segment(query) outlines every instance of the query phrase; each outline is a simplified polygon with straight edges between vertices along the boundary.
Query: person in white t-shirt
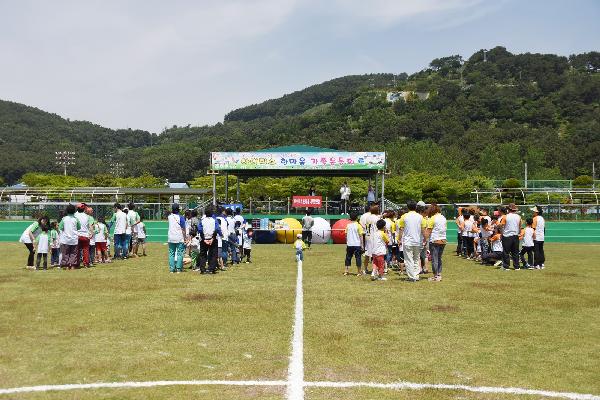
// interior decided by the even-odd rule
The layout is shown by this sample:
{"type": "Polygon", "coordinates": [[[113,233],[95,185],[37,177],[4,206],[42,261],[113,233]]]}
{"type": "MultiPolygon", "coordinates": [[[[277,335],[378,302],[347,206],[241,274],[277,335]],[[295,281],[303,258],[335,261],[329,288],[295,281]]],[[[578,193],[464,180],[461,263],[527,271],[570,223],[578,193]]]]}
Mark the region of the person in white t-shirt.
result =
{"type": "Polygon", "coordinates": [[[405,266],[408,282],[415,282],[419,280],[420,264],[420,255],[423,244],[426,225],[425,218],[416,212],[417,204],[414,200],[408,200],[407,205],[409,212],[403,215],[398,223],[401,229],[401,238],[403,242],[405,266]]]}
{"type": "Polygon", "coordinates": [[[536,206],[530,209],[533,213],[533,222],[532,227],[534,231],[534,269],[544,269],[545,257],[544,247],[545,237],[545,221],[542,215],[543,212],[541,206],[536,206]]]}
{"type": "Polygon", "coordinates": [[[143,252],[142,256],[147,256],[146,251],[146,243],[147,233],[145,224],[142,216],[138,214],[138,222],[135,226],[137,233],[136,238],[136,242],[134,245],[133,255],[137,257],[139,248],[141,246],[143,252]]]}
{"type": "Polygon", "coordinates": [[[521,264],[522,269],[534,269],[533,264],[534,256],[534,229],[532,228],[533,220],[531,217],[526,220],[526,227],[521,230],[519,237],[521,241],[521,250],[519,253],[521,264]],[[525,260],[525,255],[527,255],[527,260],[525,260]]]}
{"type": "Polygon", "coordinates": [[[508,212],[499,224],[502,229],[502,244],[504,253],[503,264],[503,269],[506,271],[510,270],[510,261],[512,258],[514,270],[520,270],[519,255],[519,235],[521,228],[521,217],[517,213],[518,209],[514,203],[510,203],[507,209],[508,212]]]}
{"type": "Polygon", "coordinates": [[[37,238],[37,253],[35,269],[40,271],[40,263],[43,258],[43,270],[47,270],[47,262],[50,245],[49,225],[44,225],[41,232],[37,238]]]}
{"type": "Polygon", "coordinates": [[[115,211],[111,219],[110,224],[113,228],[114,240],[114,259],[122,258],[126,258],[128,250],[127,238],[126,234],[128,223],[127,219],[127,215],[122,211],[123,209],[122,205],[118,203],[115,203],[114,208],[115,211]]]}
{"type": "Polygon", "coordinates": [[[341,214],[347,214],[348,212],[348,208],[351,192],[351,190],[347,183],[348,182],[344,182],[340,189],[341,210],[341,214]]]}

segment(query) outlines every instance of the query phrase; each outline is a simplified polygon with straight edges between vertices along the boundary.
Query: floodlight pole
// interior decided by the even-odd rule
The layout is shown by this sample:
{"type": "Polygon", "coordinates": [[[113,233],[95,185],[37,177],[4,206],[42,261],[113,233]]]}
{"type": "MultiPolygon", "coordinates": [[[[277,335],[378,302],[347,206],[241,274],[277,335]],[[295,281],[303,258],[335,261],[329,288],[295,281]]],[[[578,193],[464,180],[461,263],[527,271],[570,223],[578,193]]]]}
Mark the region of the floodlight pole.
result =
{"type": "Polygon", "coordinates": [[[227,200],[229,199],[228,194],[229,190],[228,186],[228,172],[225,172],[225,195],[226,203],[230,202],[227,200]]]}
{"type": "Polygon", "coordinates": [[[239,203],[240,201],[240,179],[239,175],[236,175],[236,181],[237,185],[236,190],[236,202],[239,203]]]}
{"type": "Polygon", "coordinates": [[[526,190],[528,187],[528,165],[526,161],[524,164],[524,184],[526,190]]]}
{"type": "Polygon", "coordinates": [[[208,175],[212,175],[212,184],[213,202],[213,206],[216,206],[217,202],[216,191],[216,175],[218,175],[218,171],[210,170],[208,170],[207,173],[208,175]]]}
{"type": "Polygon", "coordinates": [[[59,165],[63,166],[63,173],[65,177],[67,174],[67,165],[74,165],[75,163],[75,154],[77,153],[70,151],[56,151],[55,154],[56,164],[59,165]]]}

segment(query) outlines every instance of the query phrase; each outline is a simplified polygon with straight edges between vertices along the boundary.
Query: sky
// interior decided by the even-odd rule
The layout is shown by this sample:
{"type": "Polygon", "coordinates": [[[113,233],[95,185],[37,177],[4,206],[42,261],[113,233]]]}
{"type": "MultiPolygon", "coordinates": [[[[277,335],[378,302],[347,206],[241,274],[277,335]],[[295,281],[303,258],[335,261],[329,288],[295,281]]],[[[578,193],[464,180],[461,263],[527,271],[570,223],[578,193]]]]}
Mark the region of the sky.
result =
{"type": "Polygon", "coordinates": [[[143,129],[158,133],[170,126],[217,124],[231,110],[280,96],[334,78],[351,74],[416,72],[427,67],[431,59],[457,54],[467,58],[476,51],[501,45],[514,53],[535,52],[565,55],[600,50],[600,1],[592,0],[287,0],[37,0],[0,0],[0,98],[33,106],[75,120],[86,120],[112,128],[143,129]]]}

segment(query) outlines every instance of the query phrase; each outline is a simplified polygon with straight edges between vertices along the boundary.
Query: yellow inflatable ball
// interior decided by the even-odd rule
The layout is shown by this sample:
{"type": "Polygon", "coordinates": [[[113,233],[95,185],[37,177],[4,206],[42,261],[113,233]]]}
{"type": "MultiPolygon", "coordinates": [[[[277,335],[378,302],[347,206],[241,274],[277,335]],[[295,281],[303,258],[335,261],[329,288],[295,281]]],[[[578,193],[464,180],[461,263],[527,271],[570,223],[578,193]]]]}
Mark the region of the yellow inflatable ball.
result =
{"type": "Polygon", "coordinates": [[[280,229],[276,231],[277,239],[278,243],[285,243],[292,244],[296,239],[297,234],[302,233],[302,227],[301,223],[297,220],[293,218],[286,218],[281,221],[287,226],[288,229],[280,229]]]}

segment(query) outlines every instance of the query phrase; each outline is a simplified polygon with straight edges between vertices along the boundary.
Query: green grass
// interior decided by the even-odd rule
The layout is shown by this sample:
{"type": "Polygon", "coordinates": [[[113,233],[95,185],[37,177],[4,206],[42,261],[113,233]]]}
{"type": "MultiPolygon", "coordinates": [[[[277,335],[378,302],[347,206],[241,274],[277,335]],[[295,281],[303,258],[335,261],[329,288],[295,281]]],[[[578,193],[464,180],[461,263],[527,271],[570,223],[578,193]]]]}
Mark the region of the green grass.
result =
{"type": "MultiPolygon", "coordinates": [[[[547,268],[542,271],[504,272],[446,255],[443,282],[406,283],[393,273],[387,282],[373,282],[365,278],[342,276],[344,247],[323,245],[307,251],[304,265],[305,377],[307,381],[350,381],[452,383],[476,386],[506,386],[600,394],[600,326],[599,245],[551,244],[547,246],[547,268]]],[[[213,276],[167,273],[165,245],[150,244],[148,257],[99,266],[90,270],[33,272],[23,269],[27,252],[22,244],[2,243],[0,265],[0,388],[34,385],[120,381],[219,379],[225,380],[286,379],[293,317],[296,270],[291,245],[255,245],[253,263],[213,276]]],[[[158,398],[284,398],[284,387],[184,387],[137,389],[110,389],[11,395],[17,399],[158,398]]],[[[306,388],[306,399],[393,399],[466,398],[470,399],[517,398],[508,396],[434,390],[420,391],[403,390],[306,388]]]]}

